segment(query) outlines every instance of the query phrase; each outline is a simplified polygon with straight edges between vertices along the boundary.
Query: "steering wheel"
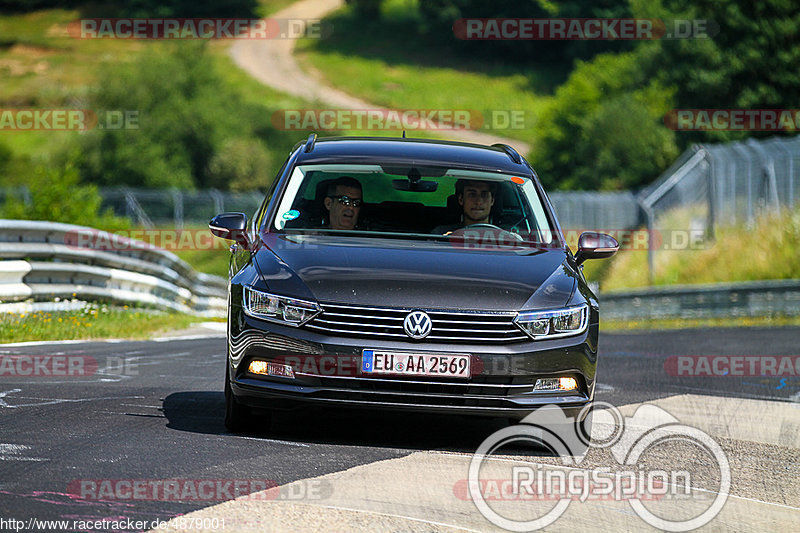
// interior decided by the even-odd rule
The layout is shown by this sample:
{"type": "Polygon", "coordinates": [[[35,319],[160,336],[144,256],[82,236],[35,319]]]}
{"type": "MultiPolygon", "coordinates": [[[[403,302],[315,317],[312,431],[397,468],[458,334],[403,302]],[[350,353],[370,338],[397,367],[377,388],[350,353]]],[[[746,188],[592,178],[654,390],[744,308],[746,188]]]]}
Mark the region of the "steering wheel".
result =
{"type": "Polygon", "coordinates": [[[469,225],[454,231],[453,233],[462,233],[462,235],[464,231],[475,229],[498,230],[500,233],[500,235],[511,235],[513,239],[520,242],[524,240],[523,237],[518,234],[504,229],[496,225],[487,223],[479,223],[475,224],[469,225]]]}
{"type": "Polygon", "coordinates": [[[486,228],[497,229],[503,231],[507,231],[497,226],[492,224],[486,223],[477,223],[479,224],[474,224],[466,226],[462,229],[473,228],[486,228]]]}

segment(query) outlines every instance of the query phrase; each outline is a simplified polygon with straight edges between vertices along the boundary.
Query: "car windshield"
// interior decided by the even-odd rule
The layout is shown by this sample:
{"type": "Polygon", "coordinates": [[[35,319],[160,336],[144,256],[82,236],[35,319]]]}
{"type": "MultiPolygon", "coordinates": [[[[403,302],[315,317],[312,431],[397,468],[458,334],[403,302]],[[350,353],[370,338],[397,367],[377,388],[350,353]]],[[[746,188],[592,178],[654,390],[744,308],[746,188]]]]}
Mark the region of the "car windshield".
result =
{"type": "Polygon", "coordinates": [[[516,246],[544,246],[556,244],[557,240],[536,189],[530,178],[486,172],[432,167],[373,165],[302,165],[295,168],[283,195],[272,223],[272,231],[299,232],[310,231],[343,235],[369,235],[412,239],[477,240],[484,244],[493,242],[516,246]]]}

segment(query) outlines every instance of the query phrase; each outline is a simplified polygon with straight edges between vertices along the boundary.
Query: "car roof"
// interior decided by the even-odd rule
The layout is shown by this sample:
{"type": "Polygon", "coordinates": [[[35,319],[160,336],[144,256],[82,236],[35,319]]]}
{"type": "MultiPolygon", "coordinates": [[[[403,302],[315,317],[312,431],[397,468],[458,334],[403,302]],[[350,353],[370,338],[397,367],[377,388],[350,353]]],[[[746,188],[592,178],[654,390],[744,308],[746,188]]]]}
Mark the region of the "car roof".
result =
{"type": "Polygon", "coordinates": [[[480,170],[503,173],[520,174],[529,176],[533,173],[522,158],[519,163],[514,161],[515,152],[511,153],[501,146],[487,146],[460,142],[407,138],[367,137],[322,137],[313,142],[300,142],[295,148],[301,148],[295,164],[334,163],[384,163],[413,164],[423,166],[433,166],[480,170]],[[306,152],[304,146],[310,146],[310,151],[306,152]]]}

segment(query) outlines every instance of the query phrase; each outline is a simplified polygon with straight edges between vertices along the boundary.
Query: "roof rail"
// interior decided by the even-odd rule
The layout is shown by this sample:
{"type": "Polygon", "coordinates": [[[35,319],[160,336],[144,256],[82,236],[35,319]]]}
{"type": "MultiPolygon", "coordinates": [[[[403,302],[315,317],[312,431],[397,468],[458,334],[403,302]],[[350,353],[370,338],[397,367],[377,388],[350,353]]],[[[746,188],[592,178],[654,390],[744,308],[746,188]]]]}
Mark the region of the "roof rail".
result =
{"type": "Polygon", "coordinates": [[[492,145],[494,147],[500,148],[504,150],[514,163],[521,164],[521,157],[517,151],[509,145],[501,143],[497,143],[492,145]]]}
{"type": "Polygon", "coordinates": [[[314,147],[316,139],[317,139],[317,134],[315,133],[311,133],[308,138],[305,144],[304,151],[306,153],[308,153],[312,151],[314,147]]]}

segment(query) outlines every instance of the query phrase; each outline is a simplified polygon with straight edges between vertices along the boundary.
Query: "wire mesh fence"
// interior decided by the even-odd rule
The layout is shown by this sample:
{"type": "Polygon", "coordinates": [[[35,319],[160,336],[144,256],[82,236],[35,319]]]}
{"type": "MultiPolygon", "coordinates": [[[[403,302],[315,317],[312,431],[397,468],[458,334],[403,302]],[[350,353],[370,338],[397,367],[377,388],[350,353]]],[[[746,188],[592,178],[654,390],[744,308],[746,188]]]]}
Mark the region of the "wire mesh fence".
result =
{"type": "Polygon", "coordinates": [[[127,217],[144,227],[171,225],[180,228],[187,224],[207,223],[215,214],[227,211],[243,212],[251,216],[260,205],[264,194],[258,191],[246,192],[224,192],[213,189],[190,191],[173,189],[157,190],[122,188],[103,188],[99,190],[103,200],[103,208],[109,207],[118,215],[127,217]]]}
{"type": "Polygon", "coordinates": [[[560,224],[565,232],[570,231],[606,231],[625,230],[637,227],[643,224],[642,214],[636,197],[631,191],[619,192],[596,192],[577,191],[573,192],[553,192],[548,195],[555,211],[560,224]]]}
{"type": "MultiPolygon", "coordinates": [[[[753,227],[758,217],[767,212],[778,212],[781,208],[794,206],[798,199],[800,184],[800,136],[794,136],[718,144],[695,145],[688,150],[652,184],[641,191],[637,198],[643,211],[651,234],[680,231],[703,237],[699,241],[710,242],[717,228],[725,226],[753,227]]],[[[650,246],[648,261],[651,279],[655,271],[657,247],[650,246]]]]}
{"type": "MultiPolygon", "coordinates": [[[[630,191],[616,192],[552,192],[550,198],[564,231],[622,231],[647,226],[649,235],[677,230],[694,234],[702,234],[705,242],[712,238],[716,227],[736,225],[752,225],[761,213],[793,205],[800,199],[800,135],[720,144],[696,145],[685,152],[656,180],[637,194],[630,191]]],[[[144,227],[166,226],[181,228],[188,224],[204,224],[215,214],[226,211],[239,211],[251,215],[258,209],[264,193],[258,191],[237,193],[214,190],[185,191],[179,190],[150,190],[130,188],[101,188],[102,205],[144,227]]],[[[31,192],[24,187],[0,190],[0,205],[10,196],[27,203],[31,203],[31,192]]],[[[648,258],[651,278],[655,267],[656,246],[650,242],[648,258]]]]}
{"type": "Polygon", "coordinates": [[[793,206],[800,195],[800,137],[777,138],[720,144],[696,145],[682,155],[677,162],[658,179],[639,194],[639,198],[644,208],[652,211],[652,215],[658,219],[669,215],[677,209],[682,209],[704,219],[711,230],[715,227],[737,225],[751,225],[760,214],[769,210],[776,211],[782,206],[793,206]]]}

